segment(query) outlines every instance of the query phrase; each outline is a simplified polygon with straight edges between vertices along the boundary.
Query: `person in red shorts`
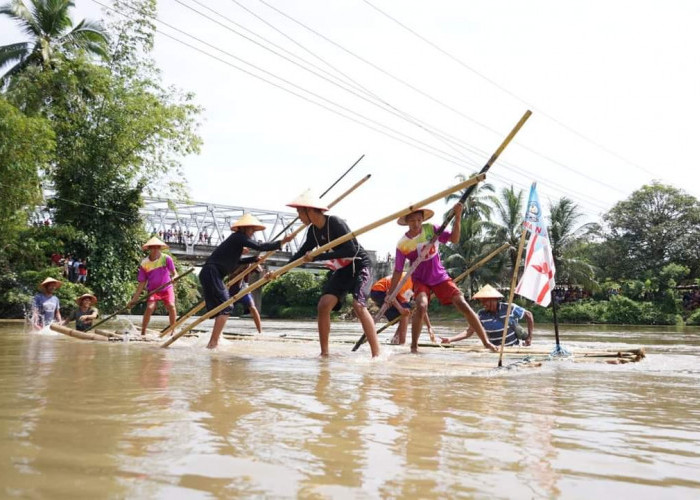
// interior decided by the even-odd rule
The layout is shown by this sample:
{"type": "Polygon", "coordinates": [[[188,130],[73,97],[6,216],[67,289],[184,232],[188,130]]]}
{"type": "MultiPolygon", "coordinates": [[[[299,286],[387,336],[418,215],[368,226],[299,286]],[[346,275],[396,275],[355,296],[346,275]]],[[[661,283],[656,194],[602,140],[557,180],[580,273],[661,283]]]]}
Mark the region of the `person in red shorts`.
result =
{"type": "MultiPolygon", "coordinates": [[[[476,314],[465,300],[463,294],[450,277],[441,262],[437,244],[451,242],[455,244],[459,242],[463,207],[460,202],[454,206],[454,220],[452,232],[446,230],[441,233],[435,243],[429,248],[427,258],[420,263],[412,274],[414,298],[416,306],[412,323],[411,352],[418,352],[418,339],[420,335],[423,321],[427,319],[427,311],[431,294],[434,294],[443,305],[454,305],[465,317],[469,326],[475,331],[485,347],[496,352],[496,347],[490,342],[476,314]]],[[[426,208],[422,208],[398,219],[398,225],[408,226],[408,230],[397,243],[394,272],[392,276],[392,285],[387,295],[391,294],[400,281],[406,260],[414,262],[424,250],[437,231],[439,227],[423,222],[433,216],[435,212],[426,208]]],[[[428,326],[432,337],[432,330],[428,326]]]]}
{"type": "MultiPolygon", "coordinates": [[[[139,284],[127,307],[131,308],[137,301],[145,287],[149,294],[176,278],[177,274],[172,258],[161,251],[170,247],[154,236],[145,243],[142,248],[150,254],[140,262],[138,272],[138,280],[139,284]]],[[[169,284],[148,298],[146,309],[143,316],[141,334],[145,335],[152,314],[159,300],[163,302],[168,314],[171,327],[175,324],[177,315],[176,311],[174,289],[173,285],[169,284]]]]}

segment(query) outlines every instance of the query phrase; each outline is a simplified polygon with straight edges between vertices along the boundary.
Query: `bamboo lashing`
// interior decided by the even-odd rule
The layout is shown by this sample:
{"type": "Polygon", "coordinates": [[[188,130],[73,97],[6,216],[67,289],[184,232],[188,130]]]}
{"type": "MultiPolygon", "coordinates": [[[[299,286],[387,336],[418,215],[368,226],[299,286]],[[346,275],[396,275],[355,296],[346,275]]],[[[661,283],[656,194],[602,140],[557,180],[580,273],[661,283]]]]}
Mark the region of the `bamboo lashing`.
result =
{"type": "MultiPolygon", "coordinates": [[[[194,268],[190,268],[181,274],[180,274],[175,278],[160,286],[154,290],[150,292],[145,296],[137,301],[132,307],[141,303],[145,301],[150,297],[155,294],[167,287],[175,283],[182,278],[187,275],[194,271],[194,268]]],[[[109,316],[89,327],[86,331],[91,330],[104,323],[121,313],[131,308],[128,305],[109,316]]]]}
{"type": "Polygon", "coordinates": [[[367,225],[357,230],[350,232],[315,249],[307,254],[273,272],[269,276],[260,279],[225,302],[211,310],[167,340],[161,347],[167,347],[195,326],[215,315],[244,296],[298,266],[308,262],[307,258],[312,258],[362,234],[410,213],[421,207],[459,190],[464,189],[484,180],[486,174],[480,174],[439,192],[419,202],[367,225]]]}
{"type": "MultiPolygon", "coordinates": [[[[405,275],[394,289],[388,296],[379,311],[374,317],[375,323],[379,320],[386,310],[388,305],[392,303],[399,291],[418,266],[426,259],[431,249],[454,216],[454,212],[450,208],[442,224],[429,242],[411,265],[405,275]]],[[[515,126],[506,137],[482,168],[479,174],[485,174],[522,127],[533,112],[527,110],[515,126]]],[[[473,185],[463,193],[458,202],[464,204],[467,198],[472,192],[474,188],[473,185]]],[[[417,209],[422,208],[418,205],[417,209]]]]}
{"type": "MultiPolygon", "coordinates": [[[[163,337],[176,328],[205,306],[205,302],[201,302],[180,317],[175,324],[167,326],[164,330],[161,331],[159,336],[163,337]]],[[[372,176],[368,174],[334,200],[328,206],[329,209],[333,207],[342,201],[346,197],[367,181],[372,176]]],[[[226,282],[227,289],[244,278],[254,270],[257,266],[251,265],[226,282]]],[[[264,253],[256,264],[261,264],[277,252],[274,250],[264,253]]],[[[295,236],[308,226],[303,224],[292,232],[290,236],[295,236]]]]}

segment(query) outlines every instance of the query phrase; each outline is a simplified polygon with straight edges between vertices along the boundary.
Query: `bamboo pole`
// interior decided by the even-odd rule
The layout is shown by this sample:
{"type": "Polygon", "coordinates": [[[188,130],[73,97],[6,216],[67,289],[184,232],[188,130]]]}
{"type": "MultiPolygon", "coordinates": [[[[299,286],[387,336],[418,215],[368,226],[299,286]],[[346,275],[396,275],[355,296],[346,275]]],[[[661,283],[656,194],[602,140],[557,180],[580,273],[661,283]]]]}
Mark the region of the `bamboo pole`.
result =
{"type": "Polygon", "coordinates": [[[175,278],[160,286],[139,300],[132,306],[127,305],[116,312],[93,325],[89,327],[86,331],[91,330],[104,323],[121,313],[129,309],[134,306],[139,304],[145,301],[150,297],[155,294],[167,287],[173,284],[185,276],[189,274],[194,271],[194,268],[190,268],[175,278]]]}
{"type": "Polygon", "coordinates": [[[118,334],[114,332],[109,331],[100,329],[94,329],[93,331],[95,334],[103,336],[108,338],[112,338],[120,340],[124,340],[123,336],[118,334]]]}
{"type": "MultiPolygon", "coordinates": [[[[505,243],[471,266],[452,281],[456,284],[458,283],[468,276],[474,271],[485,264],[502,251],[509,247],[509,243],[505,243]]],[[[398,316],[381,327],[377,332],[377,335],[389,327],[397,323],[402,317],[398,316]]],[[[363,334],[355,344],[352,350],[354,353],[366,340],[366,336],[363,334]]],[[[415,304],[411,310],[415,310],[415,304]]],[[[443,343],[438,345],[443,346],[443,343]]]]}
{"type": "MultiPolygon", "coordinates": [[[[180,325],[205,306],[205,302],[201,302],[181,316],[174,325],[170,325],[161,331],[159,336],[162,338],[180,325]]],[[[342,201],[346,197],[367,181],[372,175],[368,174],[334,200],[328,206],[329,209],[333,207],[342,201]]],[[[226,282],[227,289],[244,278],[254,270],[256,266],[250,266],[226,282]]],[[[261,264],[277,252],[274,250],[264,253],[257,264],[261,264]]],[[[295,236],[308,226],[303,224],[290,234],[295,236]]]]}
{"type": "Polygon", "coordinates": [[[513,274],[510,287],[508,303],[506,313],[504,320],[504,330],[502,336],[502,341],[500,347],[498,367],[502,367],[502,360],[504,347],[508,329],[510,316],[517,278],[522,253],[527,232],[524,226],[521,230],[521,237],[519,243],[516,260],[515,259],[513,274]]]}
{"type": "Polygon", "coordinates": [[[85,332],[73,329],[53,323],[50,325],[50,329],[57,332],[61,333],[65,335],[84,340],[107,341],[109,340],[106,337],[85,331],[85,332]]]}
{"type": "MultiPolygon", "coordinates": [[[[415,270],[427,257],[431,249],[454,216],[453,209],[450,209],[447,214],[442,224],[435,233],[432,238],[406,272],[405,276],[388,296],[379,311],[374,318],[375,322],[378,321],[395,298],[398,292],[415,270]]],[[[531,110],[527,110],[482,168],[479,174],[485,174],[490,168],[532,114],[531,110]]],[[[458,202],[464,204],[467,198],[474,189],[474,185],[463,193],[458,202]]],[[[422,207],[418,206],[417,209],[422,207]]]]}
{"type": "Polygon", "coordinates": [[[208,312],[163,343],[161,347],[167,347],[195,326],[212,317],[230,305],[249,293],[284,274],[292,269],[311,260],[308,260],[360,235],[412,212],[424,205],[431,203],[452,193],[466,188],[484,180],[485,174],[480,174],[465,181],[441,191],[413,205],[380,219],[357,230],[350,232],[315,249],[307,254],[271,273],[267,277],[260,279],[225,302],[208,312]]]}

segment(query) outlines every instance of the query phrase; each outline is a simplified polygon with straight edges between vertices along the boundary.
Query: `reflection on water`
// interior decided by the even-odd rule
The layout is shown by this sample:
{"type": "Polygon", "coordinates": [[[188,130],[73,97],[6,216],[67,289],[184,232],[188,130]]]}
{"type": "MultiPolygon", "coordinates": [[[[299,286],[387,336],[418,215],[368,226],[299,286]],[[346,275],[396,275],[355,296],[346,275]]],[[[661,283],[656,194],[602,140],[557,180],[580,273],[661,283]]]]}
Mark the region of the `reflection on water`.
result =
{"type": "MultiPolygon", "coordinates": [[[[350,344],[333,344],[330,360],[317,359],[318,343],[283,341],[278,335],[314,331],[313,323],[267,322],[268,341],[224,340],[216,353],[203,349],[206,338],[182,341],[167,351],[144,343],[89,343],[47,332],[28,334],[16,323],[0,324],[0,487],[4,497],[156,497],[179,498],[243,497],[414,497],[589,498],[593,497],[690,498],[699,488],[700,403],[699,334],[675,329],[570,328],[562,331],[568,347],[646,347],[650,357],[640,363],[620,365],[546,361],[541,367],[510,370],[476,369],[473,356],[447,349],[425,349],[416,357],[404,349],[384,346],[381,361],[372,363],[366,353],[349,353],[350,344]]],[[[358,335],[358,325],[334,325],[335,338],[358,335]]],[[[542,331],[537,339],[542,347],[552,345],[550,336],[542,331]]]]}

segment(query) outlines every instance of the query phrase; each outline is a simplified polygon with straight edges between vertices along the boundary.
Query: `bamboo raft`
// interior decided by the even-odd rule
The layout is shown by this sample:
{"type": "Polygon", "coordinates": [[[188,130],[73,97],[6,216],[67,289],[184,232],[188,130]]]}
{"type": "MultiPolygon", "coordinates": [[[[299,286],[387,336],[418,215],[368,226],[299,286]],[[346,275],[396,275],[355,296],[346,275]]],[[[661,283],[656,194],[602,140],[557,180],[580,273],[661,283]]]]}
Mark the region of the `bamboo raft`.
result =
{"type": "MultiPolygon", "coordinates": [[[[577,363],[586,362],[616,364],[623,364],[642,361],[646,356],[644,347],[624,349],[574,349],[571,356],[563,358],[577,363]]],[[[125,335],[110,331],[98,329],[88,332],[81,331],[55,324],[51,324],[50,329],[67,336],[81,340],[104,342],[133,342],[156,343],[159,339],[156,331],[148,331],[155,336],[125,335]]],[[[284,334],[273,335],[230,332],[223,332],[223,336],[229,340],[262,343],[301,343],[318,342],[317,336],[309,334],[284,334]]],[[[523,361],[522,367],[540,366],[542,361],[550,359],[551,349],[546,349],[540,346],[531,347],[505,347],[504,355],[511,359],[518,358],[523,361]]],[[[419,348],[450,350],[455,353],[469,353],[479,355],[480,358],[495,358],[499,355],[479,345],[444,344],[440,345],[430,342],[419,342],[419,348]]],[[[350,336],[340,334],[331,339],[333,344],[352,344],[356,341],[350,336]]],[[[191,336],[197,336],[197,333],[206,333],[208,330],[195,330],[191,336]]]]}

